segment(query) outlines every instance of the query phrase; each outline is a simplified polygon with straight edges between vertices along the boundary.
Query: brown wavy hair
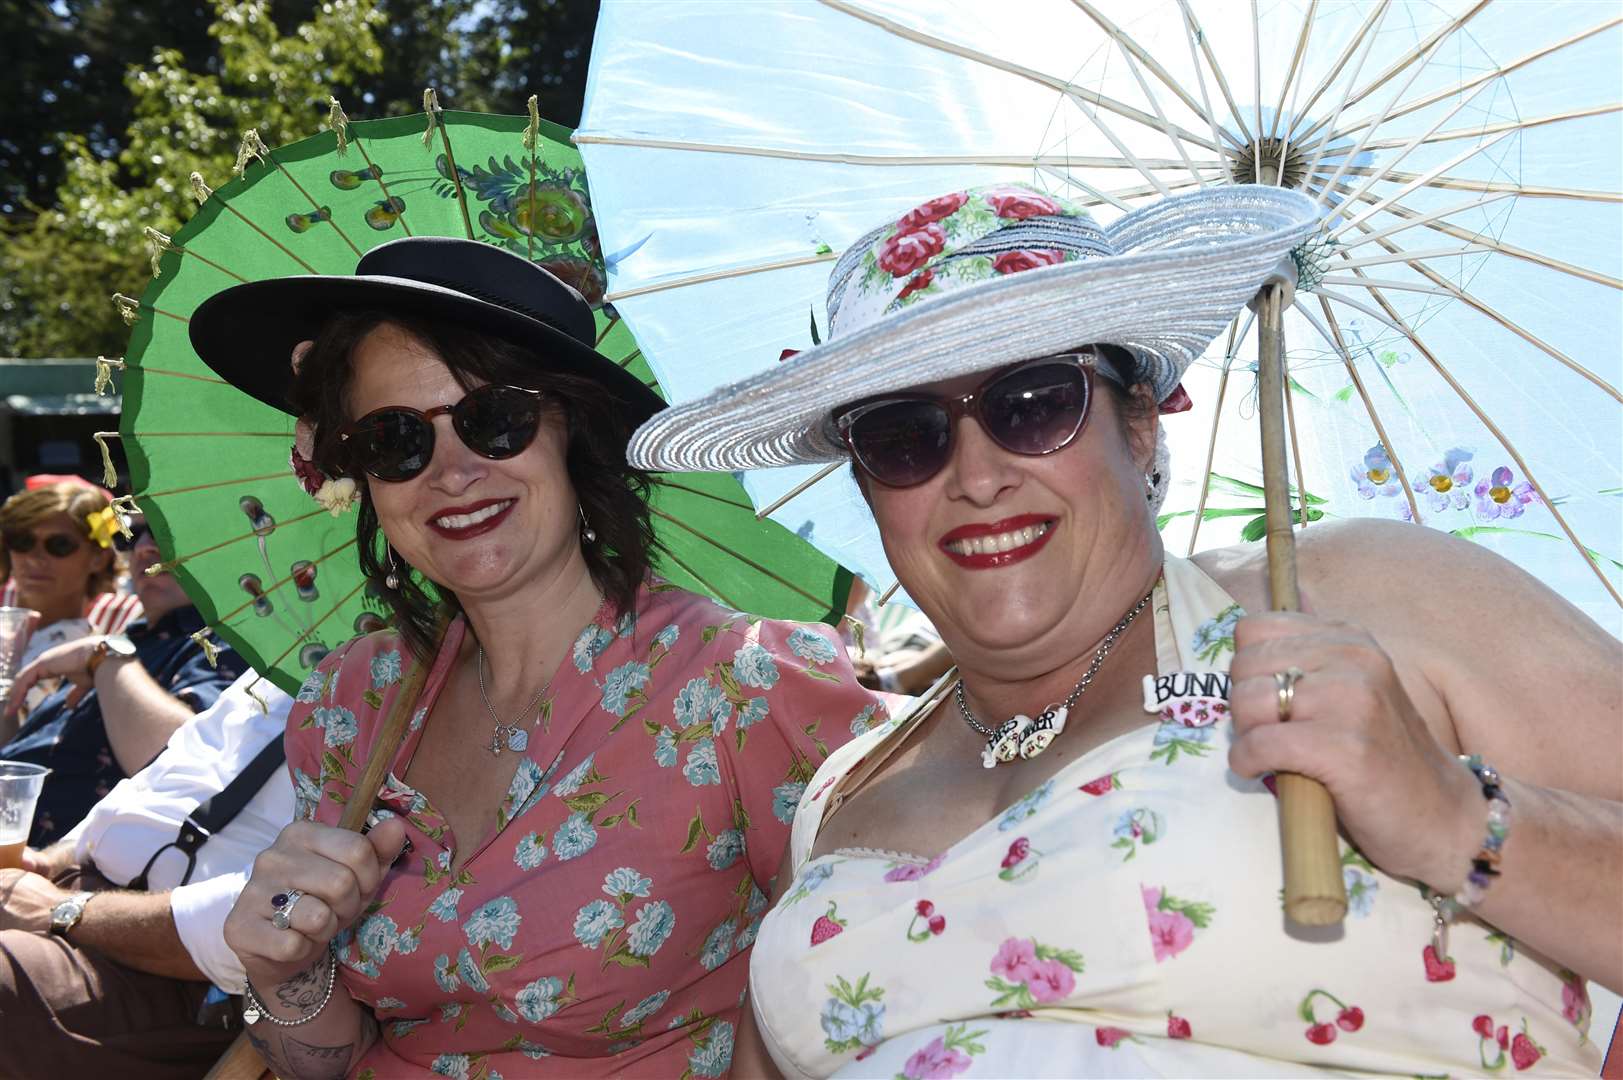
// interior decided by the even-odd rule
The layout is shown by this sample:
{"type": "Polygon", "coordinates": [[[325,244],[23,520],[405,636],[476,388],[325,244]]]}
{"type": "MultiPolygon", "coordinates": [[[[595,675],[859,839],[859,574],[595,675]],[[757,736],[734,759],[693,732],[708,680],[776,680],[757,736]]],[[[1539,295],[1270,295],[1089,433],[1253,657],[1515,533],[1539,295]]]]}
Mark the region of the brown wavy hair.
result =
{"type": "Polygon", "coordinates": [[[369,495],[366,475],[348,460],[339,433],[350,420],[347,401],[354,374],[353,352],[365,337],[384,323],[393,324],[435,352],[464,390],[483,384],[501,384],[543,390],[563,413],[567,428],[566,471],[597,541],[581,548],[593,582],[621,615],[634,611],[637,590],[647,577],[656,547],[647,499],[652,477],[627,463],[624,451],[635,426],[628,418],[626,406],[601,382],[552,370],[540,352],[462,325],[381,311],[339,313],[328,320],[296,373],[288,396],[296,411],[314,425],[314,461],[329,477],[350,476],[358,487],[357,547],[360,566],[394,616],[391,621],[415,656],[426,659],[433,647],[436,622],[441,606],[457,614],[462,608],[454,593],[435,583],[432,593],[409,566],[398,564],[399,589],[387,589],[387,544],[369,495]]]}
{"type": "MultiPolygon", "coordinates": [[[[73,519],[85,542],[94,544],[87,519],[90,515],[110,506],[109,498],[100,490],[87,484],[64,481],[17,493],[0,505],[0,532],[18,532],[30,529],[58,513],[66,513],[73,519]]],[[[86,583],[86,598],[113,591],[123,566],[122,557],[111,548],[112,556],[104,570],[92,572],[86,583]]],[[[12,569],[10,551],[0,543],[0,582],[9,577],[12,569]]]]}

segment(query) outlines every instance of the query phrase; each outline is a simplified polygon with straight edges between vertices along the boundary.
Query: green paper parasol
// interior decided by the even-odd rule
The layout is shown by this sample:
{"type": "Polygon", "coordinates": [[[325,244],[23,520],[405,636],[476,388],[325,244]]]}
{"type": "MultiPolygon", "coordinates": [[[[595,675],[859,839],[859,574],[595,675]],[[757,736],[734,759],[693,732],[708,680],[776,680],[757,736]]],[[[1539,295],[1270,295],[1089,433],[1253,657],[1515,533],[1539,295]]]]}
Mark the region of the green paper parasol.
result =
{"type": "MultiPolygon", "coordinates": [[[[604,304],[605,256],[599,249],[583,167],[565,129],[531,117],[442,112],[428,93],[425,114],[350,123],[334,104],[328,131],[271,151],[251,131],[245,136],[236,179],[213,192],[194,174],[201,209],[173,239],[153,232],[155,279],[140,300],[114,298],[135,328],[123,366],[124,409],[119,432],[128,455],[132,493],[120,502],[145,512],[164,556],[210,625],[263,675],[290,692],[327,650],[380,623],[384,609],[357,567],[354,509],[334,517],[304,492],[288,466],[294,420],[224,383],[198,359],[188,339],[188,317],[207,297],[238,282],[310,273],[351,274],[362,252],[405,235],[459,236],[495,244],[536,261],[579,290],[597,309],[600,351],[658,389],[626,325],[604,304]]],[[[737,480],[723,473],[659,476],[650,499],[662,551],[656,570],[673,583],[767,617],[835,621],[843,613],[850,575],[780,525],[759,520],[737,480]]]]}

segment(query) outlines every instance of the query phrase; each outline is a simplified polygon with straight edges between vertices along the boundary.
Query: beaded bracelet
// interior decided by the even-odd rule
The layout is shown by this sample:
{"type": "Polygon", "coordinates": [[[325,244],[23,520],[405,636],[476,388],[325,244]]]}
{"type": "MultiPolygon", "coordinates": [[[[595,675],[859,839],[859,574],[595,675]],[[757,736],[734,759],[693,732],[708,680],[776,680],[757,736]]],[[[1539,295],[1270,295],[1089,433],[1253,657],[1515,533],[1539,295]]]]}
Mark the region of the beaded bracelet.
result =
{"type": "Polygon", "coordinates": [[[329,961],[327,984],[323,997],[313,1010],[294,1020],[285,1020],[275,1016],[258,996],[248,982],[244,980],[244,994],[243,1019],[250,1026],[262,1019],[268,1020],[277,1025],[288,1027],[301,1025],[315,1019],[324,1009],[331,998],[336,981],[336,956],[329,950],[328,955],[329,961]]]}
{"type": "Polygon", "coordinates": [[[1455,899],[1460,905],[1473,907],[1480,903],[1492,882],[1500,873],[1498,867],[1504,842],[1508,835],[1511,804],[1504,795],[1499,774],[1492,766],[1484,763],[1480,755],[1461,755],[1461,759],[1479,780],[1484,798],[1488,801],[1487,834],[1480,849],[1472,859],[1472,868],[1455,899]]]}
{"type": "Polygon", "coordinates": [[[1434,910],[1434,919],[1432,947],[1438,960],[1447,958],[1448,926],[1461,910],[1479,904],[1492,882],[1500,873],[1498,867],[1504,842],[1508,835],[1510,804],[1503,791],[1500,776],[1493,767],[1484,763],[1479,755],[1460,755],[1460,760],[1474,773],[1481,785],[1484,798],[1488,801],[1487,834],[1480,849],[1471,861],[1471,869],[1457,894],[1451,898],[1428,889],[1422,889],[1434,910]]]}

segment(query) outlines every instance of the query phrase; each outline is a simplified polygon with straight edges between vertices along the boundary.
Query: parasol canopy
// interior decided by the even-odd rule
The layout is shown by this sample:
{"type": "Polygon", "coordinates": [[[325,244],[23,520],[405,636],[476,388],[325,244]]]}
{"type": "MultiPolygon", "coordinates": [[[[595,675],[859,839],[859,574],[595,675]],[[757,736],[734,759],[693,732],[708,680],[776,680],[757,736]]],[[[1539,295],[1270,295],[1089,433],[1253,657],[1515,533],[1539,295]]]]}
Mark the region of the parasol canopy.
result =
{"type": "MultiPolygon", "coordinates": [[[[238,649],[260,672],[290,693],[327,650],[381,623],[385,610],[357,567],[354,509],[333,514],[305,493],[288,464],[295,420],[220,380],[196,355],[187,336],[188,317],[209,296],[239,282],[301,274],[352,274],[362,252],[403,235],[458,236],[498,245],[538,263],[581,292],[596,308],[598,350],[658,390],[626,324],[603,302],[605,271],[617,256],[600,248],[585,174],[566,130],[530,117],[442,112],[429,94],[424,114],[350,123],[334,101],[329,130],[272,151],[251,131],[244,139],[237,177],[213,192],[195,175],[191,183],[202,205],[173,239],[151,231],[155,279],[140,299],[116,298],[134,328],[120,379],[125,405],[119,432],[128,453],[133,494],[120,501],[145,512],[163,553],[215,633],[238,649]]],[[[842,615],[850,575],[778,524],[758,521],[741,487],[727,474],[659,477],[651,497],[656,535],[663,547],[655,569],[672,582],[739,608],[777,617],[832,621],[842,615]]]]}
{"type": "MultiPolygon", "coordinates": [[[[683,401],[762,369],[826,331],[821,300],[834,256],[868,229],[936,194],[1003,180],[1028,182],[1091,206],[1102,221],[1168,194],[1229,183],[1284,183],[1320,200],[1325,225],[1299,253],[1301,278],[1285,320],[1289,426],[1296,521],[1373,515],[1414,521],[1485,544],[1532,572],[1616,633],[1623,632],[1623,408],[1623,204],[1623,132],[1615,78],[1623,21],[1612,8],[1579,3],[1527,6],[1498,0],[1298,0],[1244,5],[1224,0],[1033,0],[1002,6],[846,0],[725,7],[607,1],[602,8],[579,144],[592,174],[599,230],[608,249],[628,251],[609,271],[609,299],[632,326],[664,388],[683,401]]],[[[1263,536],[1254,316],[1244,311],[1183,380],[1195,408],[1166,422],[1174,476],[1162,523],[1169,550],[1191,551],[1263,536]]],[[[895,582],[847,469],[794,468],[747,474],[743,481],[756,505],[886,591],[895,582]]],[[[1392,574],[1449,571],[1393,566],[1392,574]]]]}

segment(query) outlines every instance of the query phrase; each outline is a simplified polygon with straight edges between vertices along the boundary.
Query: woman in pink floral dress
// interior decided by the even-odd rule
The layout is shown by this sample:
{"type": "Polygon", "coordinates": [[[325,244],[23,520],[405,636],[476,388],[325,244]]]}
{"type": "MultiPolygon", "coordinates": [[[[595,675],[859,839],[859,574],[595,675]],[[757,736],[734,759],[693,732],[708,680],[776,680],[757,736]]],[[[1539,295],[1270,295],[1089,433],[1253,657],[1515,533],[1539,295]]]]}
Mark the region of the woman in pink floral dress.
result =
{"type": "Polygon", "coordinates": [[[632,440],[630,459],[646,467],[732,468],[851,458],[899,580],[938,628],[958,664],[914,709],[831,754],[800,804],[780,886],[751,960],[754,1020],[739,1036],[738,1073],[897,1077],[1596,1074],[1607,1031],[1591,1029],[1586,977],[1623,985],[1623,773],[1618,642],[1532,579],[1479,547],[1398,522],[1311,526],[1299,540],[1301,588],[1314,614],[1269,613],[1262,550],[1254,545],[1181,559],[1164,552],[1154,522],[1169,472],[1155,404],[1175,412],[1181,373],[1318,221],[1313,200],[1280,188],[1218,187],[1148,205],[1103,228],[1066,200],[1014,186],[948,193],[873,231],[836,262],[829,293],[831,339],[752,382],[653,417],[632,440]],[[1283,920],[1274,769],[1308,774],[1327,785],[1344,831],[1339,851],[1350,907],[1341,925],[1303,933],[1283,920]]]}
{"type": "Polygon", "coordinates": [[[722,1076],[728,1071],[753,944],[795,805],[828,749],[883,718],[878,702],[859,688],[831,629],[760,620],[651,579],[646,476],[625,466],[624,443],[635,423],[660,405],[642,385],[592,351],[592,315],[580,297],[538,267],[482,244],[407,239],[369,252],[354,278],[265,282],[224,293],[193,320],[200,352],[224,373],[302,418],[294,463],[315,493],[338,509],[358,496],[360,557],[397,625],[354,640],[323,659],[297,696],[285,741],[300,817],[259,859],[225,931],[247,970],[247,1031],[281,1077],[722,1076]],[[430,667],[365,836],[335,829],[366,762],[415,660],[430,667]],[[255,323],[247,339],[294,356],[295,375],[266,379],[267,356],[232,359],[210,330],[255,323]],[[455,613],[436,642],[436,611],[455,613]]]}

